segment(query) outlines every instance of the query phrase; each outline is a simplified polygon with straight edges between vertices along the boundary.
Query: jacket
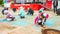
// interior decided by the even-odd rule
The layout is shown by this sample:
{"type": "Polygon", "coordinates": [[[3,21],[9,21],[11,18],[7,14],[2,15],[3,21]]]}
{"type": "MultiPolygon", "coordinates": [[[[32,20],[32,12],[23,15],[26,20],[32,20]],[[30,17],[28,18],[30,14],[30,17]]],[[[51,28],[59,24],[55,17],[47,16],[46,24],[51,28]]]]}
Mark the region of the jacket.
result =
{"type": "Polygon", "coordinates": [[[56,7],[58,6],[58,0],[56,0],[56,6],[54,1],[53,3],[53,6],[56,7]]]}
{"type": "MultiPolygon", "coordinates": [[[[34,19],[34,24],[37,24],[37,22],[39,18],[39,17],[42,13],[38,13],[38,14],[34,19]]],[[[48,19],[49,15],[47,14],[43,16],[47,17],[45,18],[48,19]]],[[[45,13],[43,13],[43,14],[44,14],[45,13]]]]}

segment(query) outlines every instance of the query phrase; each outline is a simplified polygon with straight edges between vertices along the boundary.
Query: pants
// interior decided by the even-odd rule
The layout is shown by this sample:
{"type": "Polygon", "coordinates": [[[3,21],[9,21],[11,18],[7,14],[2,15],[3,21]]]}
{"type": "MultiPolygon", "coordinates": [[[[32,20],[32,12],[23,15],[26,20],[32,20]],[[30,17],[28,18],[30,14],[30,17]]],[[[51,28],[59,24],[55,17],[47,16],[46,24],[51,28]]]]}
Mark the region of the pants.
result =
{"type": "Polygon", "coordinates": [[[14,21],[15,17],[10,17],[6,19],[11,19],[8,21],[14,21]]]}
{"type": "Polygon", "coordinates": [[[40,23],[37,24],[43,26],[44,26],[44,22],[43,25],[41,21],[40,23]]]}
{"type": "Polygon", "coordinates": [[[20,18],[25,18],[25,16],[21,16],[21,14],[19,14],[20,18]]]}
{"type": "Polygon", "coordinates": [[[33,13],[30,14],[33,15],[33,13]]]}
{"type": "Polygon", "coordinates": [[[33,15],[33,12],[28,12],[27,15],[33,15]]]}
{"type": "Polygon", "coordinates": [[[13,12],[16,12],[16,8],[13,8],[13,12]]]}
{"type": "Polygon", "coordinates": [[[38,19],[37,23],[42,26],[44,26],[44,24],[46,21],[46,19],[43,19],[43,21],[40,19],[42,18],[38,19]]]}
{"type": "Polygon", "coordinates": [[[55,8],[54,6],[54,13],[55,13],[57,9],[57,5],[55,8]]]}
{"type": "Polygon", "coordinates": [[[38,21],[38,25],[44,26],[43,25],[45,24],[41,21],[38,21]]]}
{"type": "Polygon", "coordinates": [[[20,18],[25,18],[25,16],[21,16],[20,18]]]}

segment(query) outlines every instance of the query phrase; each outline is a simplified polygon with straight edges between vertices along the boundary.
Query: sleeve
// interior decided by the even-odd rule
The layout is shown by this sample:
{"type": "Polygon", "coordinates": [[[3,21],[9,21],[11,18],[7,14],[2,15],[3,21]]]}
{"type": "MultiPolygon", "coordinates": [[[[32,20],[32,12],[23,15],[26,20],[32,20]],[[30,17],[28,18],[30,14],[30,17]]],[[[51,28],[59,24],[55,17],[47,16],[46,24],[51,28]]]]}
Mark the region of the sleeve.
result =
{"type": "Polygon", "coordinates": [[[48,19],[49,15],[45,13],[43,14],[46,19],[48,19]]]}
{"type": "Polygon", "coordinates": [[[47,13],[46,18],[47,20],[49,16],[49,15],[47,13]]]}
{"type": "Polygon", "coordinates": [[[34,24],[38,24],[37,23],[38,16],[36,16],[34,20],[34,24]]]}
{"type": "Polygon", "coordinates": [[[45,23],[46,22],[46,18],[45,17],[42,21],[42,23],[45,23]]]}

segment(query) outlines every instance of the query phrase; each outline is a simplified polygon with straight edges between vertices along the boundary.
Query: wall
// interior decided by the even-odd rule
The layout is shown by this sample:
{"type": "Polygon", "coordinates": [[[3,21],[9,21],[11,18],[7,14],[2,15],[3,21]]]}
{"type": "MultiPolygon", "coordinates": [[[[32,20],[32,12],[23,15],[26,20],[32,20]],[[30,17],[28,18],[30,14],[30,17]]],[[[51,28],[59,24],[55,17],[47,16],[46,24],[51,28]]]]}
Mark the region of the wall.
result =
{"type": "Polygon", "coordinates": [[[60,8],[60,1],[58,1],[58,8],[60,8]]]}

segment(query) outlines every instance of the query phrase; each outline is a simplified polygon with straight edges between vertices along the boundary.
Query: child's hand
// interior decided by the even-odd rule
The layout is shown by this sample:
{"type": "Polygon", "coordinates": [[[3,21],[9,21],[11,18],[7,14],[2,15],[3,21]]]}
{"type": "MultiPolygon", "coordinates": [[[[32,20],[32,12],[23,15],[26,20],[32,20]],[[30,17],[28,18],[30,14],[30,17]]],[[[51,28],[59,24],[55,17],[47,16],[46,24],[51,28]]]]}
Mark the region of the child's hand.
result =
{"type": "Polygon", "coordinates": [[[6,16],[6,18],[9,18],[9,16],[6,16]]]}

